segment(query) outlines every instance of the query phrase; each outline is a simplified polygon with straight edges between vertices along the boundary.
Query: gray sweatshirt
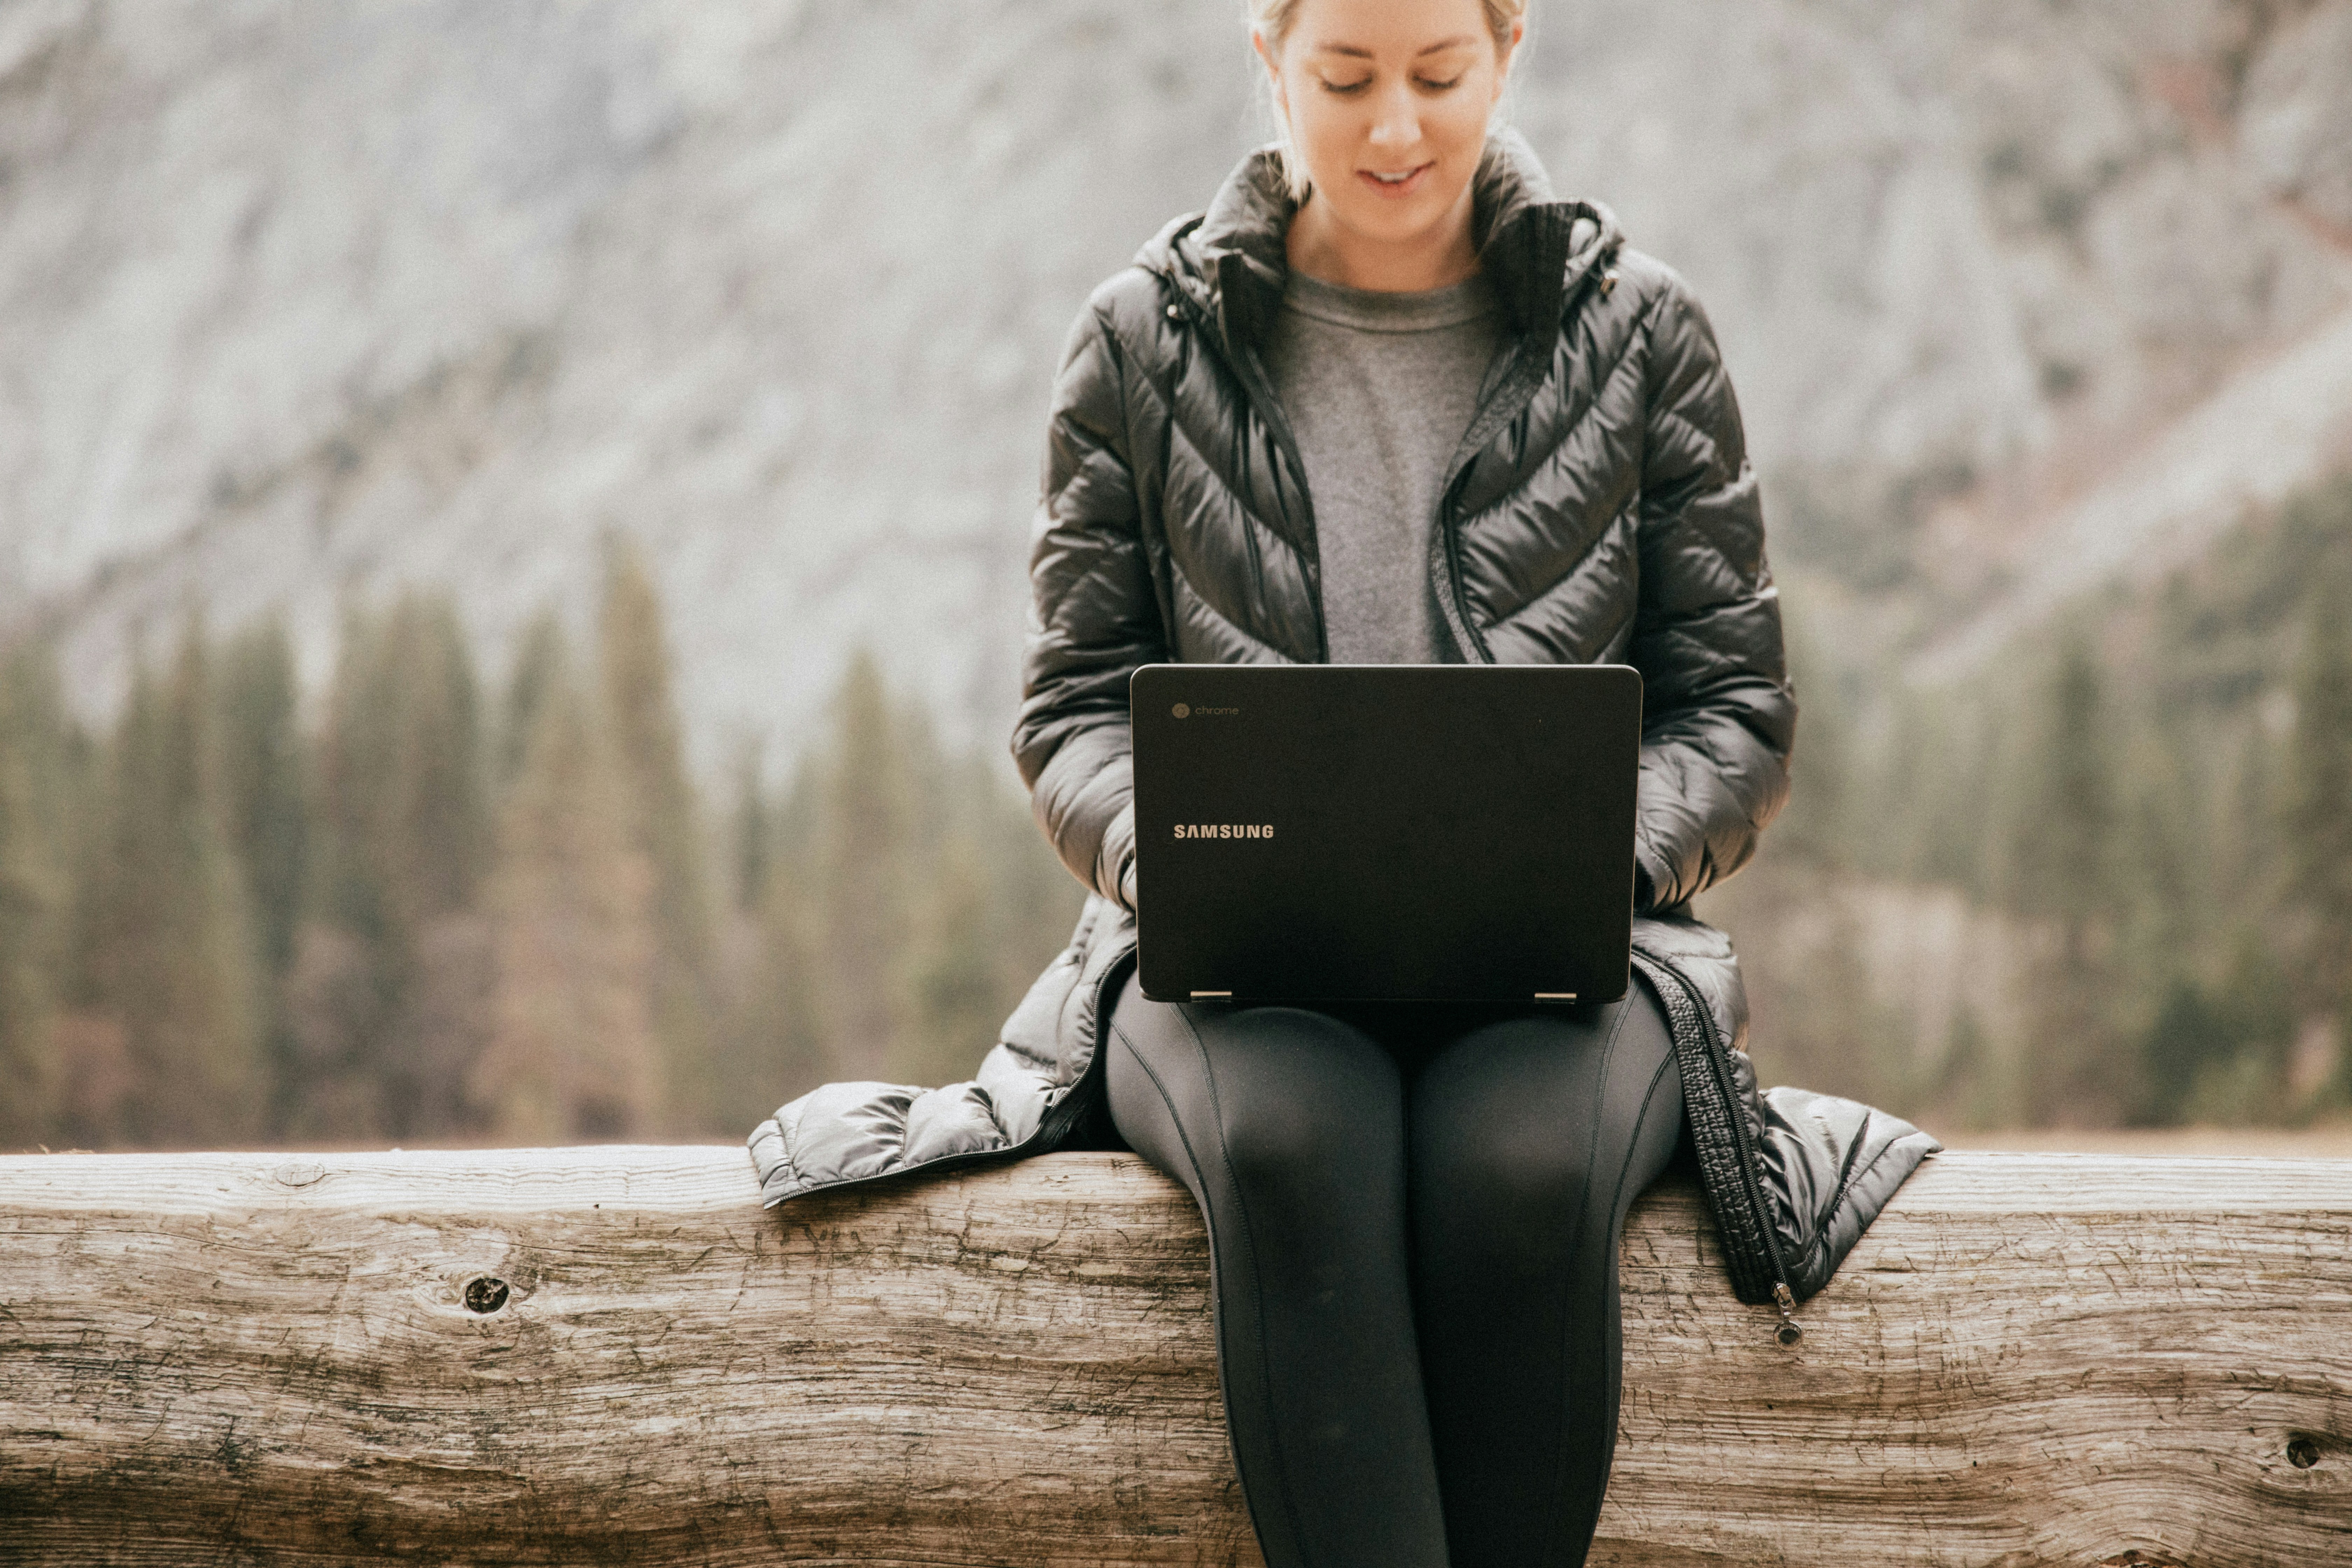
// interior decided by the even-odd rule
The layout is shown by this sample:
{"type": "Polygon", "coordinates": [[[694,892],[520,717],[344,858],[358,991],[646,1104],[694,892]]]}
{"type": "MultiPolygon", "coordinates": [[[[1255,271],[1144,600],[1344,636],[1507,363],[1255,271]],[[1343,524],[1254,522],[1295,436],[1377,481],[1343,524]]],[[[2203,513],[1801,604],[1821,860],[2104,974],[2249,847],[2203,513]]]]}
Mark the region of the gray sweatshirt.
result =
{"type": "Polygon", "coordinates": [[[1268,372],[1299,447],[1316,521],[1329,659],[1334,663],[1429,663],[1458,660],[1434,600],[1429,563],[1430,533],[1446,469],[1475,411],[1484,377],[1508,333],[1500,301],[1483,275],[1448,289],[1415,293],[1372,293],[1318,280],[1293,270],[1266,353],[1268,372]]]}

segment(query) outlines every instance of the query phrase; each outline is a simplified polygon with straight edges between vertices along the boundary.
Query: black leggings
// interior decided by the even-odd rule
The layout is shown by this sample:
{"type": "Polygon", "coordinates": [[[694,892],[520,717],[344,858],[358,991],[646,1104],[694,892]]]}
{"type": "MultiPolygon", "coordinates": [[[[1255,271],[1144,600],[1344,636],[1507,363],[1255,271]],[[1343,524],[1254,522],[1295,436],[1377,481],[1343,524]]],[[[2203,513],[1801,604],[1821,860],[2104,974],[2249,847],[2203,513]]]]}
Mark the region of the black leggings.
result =
{"type": "Polygon", "coordinates": [[[1235,1461],[1268,1568],[1546,1568],[1583,1563],[1605,1488],[1616,1435],[1620,1354],[1618,1242],[1626,1208],[1671,1160],[1681,1131],[1681,1088],[1664,1016],[1642,987],[1616,1005],[1528,1011],[1423,1005],[1331,1008],[1155,1004],[1129,982],[1113,1012],[1108,1079],[1111,1114],[1129,1145],[1192,1191],[1210,1232],[1221,1377],[1235,1461]]]}

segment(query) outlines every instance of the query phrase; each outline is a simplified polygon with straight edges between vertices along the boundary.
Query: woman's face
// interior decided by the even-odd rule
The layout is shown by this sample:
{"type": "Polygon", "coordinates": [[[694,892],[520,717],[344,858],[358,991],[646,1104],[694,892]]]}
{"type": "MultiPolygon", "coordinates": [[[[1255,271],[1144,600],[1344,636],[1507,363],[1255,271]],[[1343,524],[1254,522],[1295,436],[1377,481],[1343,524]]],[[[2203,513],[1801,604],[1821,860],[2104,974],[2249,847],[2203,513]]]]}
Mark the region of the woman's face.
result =
{"type": "Polygon", "coordinates": [[[1253,40],[1272,76],[1278,108],[1286,116],[1293,149],[1305,163],[1317,200],[1329,203],[1328,219],[1357,238],[1377,242],[1424,242],[1466,211],[1468,185],[1480,160],[1491,112],[1502,91],[1509,51],[1491,33],[1482,0],[1301,0],[1278,55],[1262,35],[1253,40]]]}

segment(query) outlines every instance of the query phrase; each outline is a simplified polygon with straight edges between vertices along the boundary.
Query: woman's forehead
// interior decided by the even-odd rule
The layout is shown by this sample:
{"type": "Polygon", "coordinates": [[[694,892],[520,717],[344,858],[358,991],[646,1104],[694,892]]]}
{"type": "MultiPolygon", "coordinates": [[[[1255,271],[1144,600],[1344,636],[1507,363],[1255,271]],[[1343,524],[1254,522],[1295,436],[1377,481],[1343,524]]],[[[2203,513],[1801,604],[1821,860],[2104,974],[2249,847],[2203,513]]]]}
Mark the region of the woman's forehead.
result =
{"type": "Polygon", "coordinates": [[[1476,45],[1486,37],[1484,0],[1301,0],[1292,22],[1291,37],[1313,54],[1369,59],[1380,57],[1432,55],[1476,45]]]}

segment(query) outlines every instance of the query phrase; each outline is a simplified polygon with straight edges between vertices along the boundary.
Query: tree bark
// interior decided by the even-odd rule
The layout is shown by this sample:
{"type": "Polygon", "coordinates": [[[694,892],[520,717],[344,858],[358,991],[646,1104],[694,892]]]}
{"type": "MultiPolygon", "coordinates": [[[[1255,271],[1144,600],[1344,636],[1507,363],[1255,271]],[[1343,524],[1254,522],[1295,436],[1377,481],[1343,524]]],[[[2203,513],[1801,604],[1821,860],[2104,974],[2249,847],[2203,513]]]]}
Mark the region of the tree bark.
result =
{"type": "MultiPolygon", "coordinates": [[[[599,1148],[380,1154],[66,1155],[0,1161],[0,1560],[68,1564],[529,1563],[1250,1564],[1259,1561],[1222,1430],[1201,1228],[1185,1194],[1129,1155],[1076,1154],[819,1195],[761,1212],[748,1156],[735,1148],[599,1148]]],[[[1618,1464],[1593,1562],[1626,1565],[2318,1564],[2352,1559],[2352,1163],[1947,1154],[1923,1167],[1780,1348],[1770,1312],[1731,1299],[1701,1200],[1673,1181],[1638,1206],[1625,1242],[1625,1395],[1618,1464]]]]}

